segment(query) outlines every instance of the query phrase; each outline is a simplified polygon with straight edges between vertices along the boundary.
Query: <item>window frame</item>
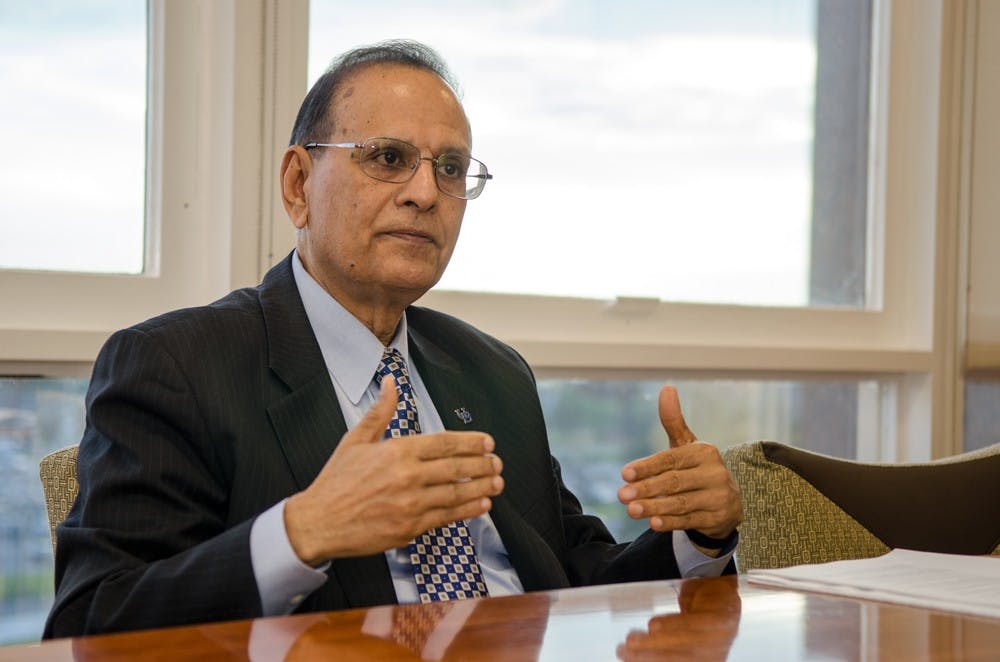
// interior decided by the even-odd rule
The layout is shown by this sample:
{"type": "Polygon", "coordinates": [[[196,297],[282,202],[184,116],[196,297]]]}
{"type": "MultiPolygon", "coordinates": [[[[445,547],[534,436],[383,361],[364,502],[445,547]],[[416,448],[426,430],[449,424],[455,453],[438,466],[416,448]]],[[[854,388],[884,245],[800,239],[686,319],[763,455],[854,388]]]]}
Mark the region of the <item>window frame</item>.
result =
{"type": "Polygon", "coordinates": [[[970,267],[969,300],[969,345],[965,366],[970,370],[996,372],[1000,367],[1000,286],[1000,265],[993,254],[1000,241],[1000,189],[995,183],[1000,167],[1000,123],[993,119],[1000,116],[1000,42],[988,32],[989,26],[1000,25],[1000,5],[994,2],[978,3],[972,22],[979,37],[968,48],[976,50],[974,71],[969,74],[975,76],[975,95],[967,103],[974,125],[970,135],[964,136],[963,149],[968,151],[971,183],[962,202],[970,219],[968,250],[970,267]]]}
{"type": "Polygon", "coordinates": [[[278,4],[264,1],[203,3],[196,0],[149,0],[148,7],[146,230],[145,271],[138,275],[0,270],[0,286],[6,311],[0,321],[0,373],[34,375],[42,364],[58,372],[60,364],[80,366],[92,362],[107,336],[115,330],[175,308],[209,302],[236,287],[257,283],[265,256],[270,257],[270,217],[260,211],[271,204],[271,190],[260,186],[263,159],[272,157],[269,128],[280,124],[267,118],[265,92],[295,95],[304,82],[305,72],[276,71],[273,58],[264,69],[266,13],[278,4]],[[265,86],[266,74],[282,82],[265,86]],[[241,193],[261,190],[259,197],[241,193]]]}
{"type": "Polygon", "coordinates": [[[454,314],[513,344],[535,369],[688,369],[740,373],[775,370],[806,374],[879,373],[899,384],[896,454],[885,459],[923,459],[956,451],[961,422],[956,415],[956,379],[950,364],[959,342],[948,320],[960,318],[956,294],[964,287],[962,270],[954,255],[960,225],[944,220],[955,217],[943,163],[952,166],[954,111],[948,105],[955,85],[962,86],[968,64],[953,54],[969,37],[963,23],[964,5],[937,2],[909,3],[876,2],[872,49],[870,196],[868,309],[782,308],[667,303],[640,299],[606,301],[431,291],[420,303],[454,314]],[[956,316],[942,321],[938,310],[955,310],[956,316]]]}
{"type": "MultiPolygon", "coordinates": [[[[539,373],[619,374],[685,370],[741,376],[755,374],[827,375],[878,374],[899,385],[895,460],[922,459],[956,453],[961,447],[962,354],[965,349],[965,289],[968,283],[968,235],[973,91],[991,81],[976,78],[977,43],[989,41],[976,20],[977,0],[906,2],[876,0],[873,24],[869,194],[870,232],[869,309],[787,308],[667,303],[642,299],[597,300],[431,291],[419,302],[460,317],[513,345],[539,373]]],[[[151,28],[151,89],[149,214],[161,242],[162,258],[155,275],[137,277],[0,272],[0,287],[10,305],[0,324],[0,373],[46,373],[89,364],[110,331],[172,308],[205,302],[233,288],[254,283],[293,246],[293,235],[277,194],[277,172],[283,147],[306,85],[308,0],[231,0],[215,3],[151,0],[151,28]]]]}

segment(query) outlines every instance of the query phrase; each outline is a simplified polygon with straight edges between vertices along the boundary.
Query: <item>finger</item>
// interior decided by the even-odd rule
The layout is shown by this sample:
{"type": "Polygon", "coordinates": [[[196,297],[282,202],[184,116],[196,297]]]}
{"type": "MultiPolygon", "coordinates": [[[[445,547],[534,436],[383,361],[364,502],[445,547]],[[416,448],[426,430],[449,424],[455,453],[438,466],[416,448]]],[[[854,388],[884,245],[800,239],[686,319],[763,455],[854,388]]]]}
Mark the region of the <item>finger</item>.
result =
{"type": "Polygon", "coordinates": [[[711,514],[716,512],[716,508],[720,505],[717,499],[713,499],[708,490],[700,490],[695,492],[688,492],[676,495],[634,500],[628,504],[628,513],[636,518],[659,516],[675,517],[688,516],[696,516],[700,513],[711,514]]]}
{"type": "Polygon", "coordinates": [[[488,497],[481,497],[465,503],[450,507],[435,509],[425,512],[424,516],[419,518],[416,534],[418,535],[433,528],[445,526],[454,522],[471,520],[489,512],[492,507],[492,500],[488,497]]]}
{"type": "Polygon", "coordinates": [[[411,436],[406,440],[410,449],[419,460],[430,460],[458,456],[482,456],[493,451],[495,444],[494,440],[489,434],[478,432],[464,432],[446,431],[441,433],[411,436]]]}
{"type": "Polygon", "coordinates": [[[692,471],[681,472],[681,475],[670,474],[627,486],[621,490],[625,496],[634,495],[628,502],[630,513],[645,517],[662,514],[686,514],[697,511],[721,513],[734,509],[740,501],[738,495],[734,490],[729,474],[723,469],[696,472],[692,471]],[[633,504],[639,509],[634,511],[633,504]]]}
{"type": "Polygon", "coordinates": [[[364,415],[359,423],[343,437],[340,445],[353,445],[376,442],[384,438],[385,432],[396,411],[397,401],[395,380],[391,375],[387,375],[382,380],[378,397],[375,402],[364,415]]]}
{"type": "Polygon", "coordinates": [[[485,455],[477,457],[456,457],[444,458],[427,462],[423,465],[424,485],[447,484],[469,479],[500,475],[503,466],[500,458],[494,455],[485,455]]]}
{"type": "Polygon", "coordinates": [[[623,479],[630,483],[642,480],[669,471],[677,471],[696,468],[712,460],[716,455],[721,463],[721,457],[714,446],[705,442],[693,442],[688,444],[662,451],[646,457],[634,460],[623,467],[621,474],[623,479]]]}
{"type": "Polygon", "coordinates": [[[649,457],[634,461],[623,469],[623,477],[626,473],[632,478],[619,491],[619,498],[624,504],[637,498],[652,497],[730,484],[731,477],[722,460],[717,448],[704,442],[696,442],[679,448],[662,451],[649,457]]]}
{"type": "Polygon", "coordinates": [[[638,499],[644,499],[684,492],[696,489],[700,489],[702,485],[693,481],[686,475],[691,472],[670,471],[657,474],[647,479],[628,484],[619,489],[618,494],[619,499],[623,504],[627,504],[638,499]]]}
{"type": "Polygon", "coordinates": [[[455,483],[424,488],[407,501],[396,514],[411,523],[418,533],[462,519],[476,517],[488,511],[492,505],[491,497],[495,496],[502,492],[504,484],[501,477],[496,476],[459,483],[455,483]]]}
{"type": "Polygon", "coordinates": [[[672,386],[664,386],[659,395],[658,407],[660,420],[668,436],[671,449],[697,440],[696,436],[688,427],[683,417],[676,388],[672,386]]]}
{"type": "Polygon", "coordinates": [[[696,529],[711,537],[724,538],[734,530],[741,520],[740,512],[728,508],[714,496],[705,496],[700,493],[688,493],[688,494],[660,499],[634,501],[627,506],[628,514],[634,519],[648,518],[650,529],[657,531],[696,529]],[[690,495],[703,495],[697,497],[690,495]]]}
{"type": "Polygon", "coordinates": [[[740,525],[743,520],[743,509],[741,496],[735,482],[730,479],[727,484],[651,499],[636,499],[628,504],[627,509],[630,516],[636,519],[648,517],[650,528],[657,531],[681,529],[695,529],[711,537],[724,538],[740,525]]]}
{"type": "Polygon", "coordinates": [[[420,510],[429,511],[452,508],[481,498],[496,496],[502,492],[504,485],[503,477],[494,475],[465,481],[430,486],[422,490],[419,498],[420,510]]]}

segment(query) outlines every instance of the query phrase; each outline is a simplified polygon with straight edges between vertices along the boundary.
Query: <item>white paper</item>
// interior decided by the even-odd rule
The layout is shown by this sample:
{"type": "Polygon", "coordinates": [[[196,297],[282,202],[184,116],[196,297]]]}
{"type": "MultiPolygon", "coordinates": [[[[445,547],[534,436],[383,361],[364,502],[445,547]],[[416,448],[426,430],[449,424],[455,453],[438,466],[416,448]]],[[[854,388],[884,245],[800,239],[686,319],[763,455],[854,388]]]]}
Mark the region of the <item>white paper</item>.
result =
{"type": "Polygon", "coordinates": [[[805,590],[961,613],[1000,618],[1000,557],[940,554],[897,549],[879,557],[765,570],[753,570],[748,573],[748,581],[752,583],[801,590],[805,590]]]}

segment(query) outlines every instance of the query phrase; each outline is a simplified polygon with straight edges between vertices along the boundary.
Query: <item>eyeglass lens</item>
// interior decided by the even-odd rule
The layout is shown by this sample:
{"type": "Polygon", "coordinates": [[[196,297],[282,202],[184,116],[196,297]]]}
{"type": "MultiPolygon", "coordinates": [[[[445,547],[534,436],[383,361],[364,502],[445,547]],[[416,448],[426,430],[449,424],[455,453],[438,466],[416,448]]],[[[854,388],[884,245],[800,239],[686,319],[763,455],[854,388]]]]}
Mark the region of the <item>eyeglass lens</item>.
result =
{"type": "MultiPolygon", "coordinates": [[[[421,160],[420,151],[416,146],[394,139],[376,138],[365,141],[361,147],[360,164],[364,172],[373,178],[382,181],[400,183],[407,181],[413,176],[421,160]]],[[[459,154],[443,154],[432,159],[436,183],[439,189],[446,194],[463,199],[471,199],[477,197],[484,187],[487,179],[487,170],[485,165],[473,158],[459,154]]]]}

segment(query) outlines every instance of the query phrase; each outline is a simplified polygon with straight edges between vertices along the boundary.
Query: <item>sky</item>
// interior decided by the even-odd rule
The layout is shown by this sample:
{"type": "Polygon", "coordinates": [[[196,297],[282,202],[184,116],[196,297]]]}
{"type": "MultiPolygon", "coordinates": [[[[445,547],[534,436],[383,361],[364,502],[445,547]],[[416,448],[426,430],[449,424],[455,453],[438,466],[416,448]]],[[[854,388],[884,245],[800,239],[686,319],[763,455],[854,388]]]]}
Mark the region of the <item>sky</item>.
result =
{"type": "Polygon", "coordinates": [[[10,0],[0,2],[0,98],[0,180],[0,267],[54,269],[123,273],[140,273],[143,265],[143,225],[145,174],[146,11],[144,1],[114,0],[61,2],[44,0],[10,0]]]}
{"type": "Polygon", "coordinates": [[[379,20],[371,21],[365,5],[313,0],[310,21],[310,82],[317,77],[332,56],[349,47],[395,37],[417,38],[443,54],[460,81],[474,136],[473,152],[496,175],[480,198],[469,203],[459,245],[439,288],[608,298],[627,296],[679,301],[798,305],[808,302],[813,100],[815,79],[814,10],[812,2],[792,0],[761,2],[605,2],[598,0],[513,1],[496,3],[438,2],[431,9],[400,0],[380,4],[379,20]]]}
{"type": "MultiPolygon", "coordinates": [[[[309,41],[310,82],[334,55],[352,46],[397,37],[417,38],[436,48],[451,65],[461,84],[474,135],[474,153],[496,175],[480,198],[469,203],[458,247],[439,288],[608,298],[632,296],[678,301],[791,305],[807,303],[815,62],[813,0],[685,1],[518,0],[483,2],[385,0],[373,14],[370,3],[312,0],[309,41]]],[[[0,157],[0,267],[62,268],[129,273],[142,270],[145,95],[145,14],[143,1],[100,2],[0,2],[0,91],[20,103],[0,105],[0,139],[7,149],[0,157]]]]}

